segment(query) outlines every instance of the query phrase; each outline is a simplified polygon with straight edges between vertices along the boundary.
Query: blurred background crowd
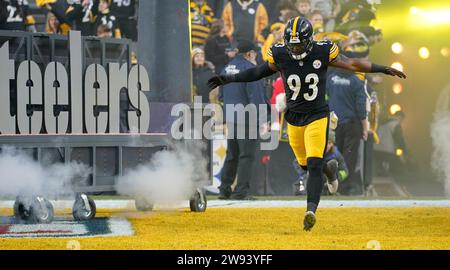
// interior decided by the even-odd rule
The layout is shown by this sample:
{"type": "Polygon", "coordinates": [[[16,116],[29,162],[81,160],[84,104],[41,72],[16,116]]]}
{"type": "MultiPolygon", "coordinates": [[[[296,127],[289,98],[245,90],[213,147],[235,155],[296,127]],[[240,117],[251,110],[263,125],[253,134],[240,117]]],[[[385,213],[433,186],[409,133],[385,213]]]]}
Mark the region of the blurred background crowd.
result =
{"type": "Polygon", "coordinates": [[[15,30],[20,31],[43,32],[51,34],[60,34],[67,35],[69,30],[80,30],[84,36],[112,37],[119,38],[124,37],[136,41],[137,37],[137,0],[0,0],[0,30],[15,30]]]}

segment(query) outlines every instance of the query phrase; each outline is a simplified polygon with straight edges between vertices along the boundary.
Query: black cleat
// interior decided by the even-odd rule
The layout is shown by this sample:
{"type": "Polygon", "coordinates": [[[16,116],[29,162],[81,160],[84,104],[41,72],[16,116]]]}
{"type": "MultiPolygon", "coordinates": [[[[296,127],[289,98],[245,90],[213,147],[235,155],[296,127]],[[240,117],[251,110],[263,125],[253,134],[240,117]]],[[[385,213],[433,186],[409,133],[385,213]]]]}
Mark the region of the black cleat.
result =
{"type": "Polygon", "coordinates": [[[306,231],[310,231],[315,224],[316,222],[316,218],[314,212],[310,211],[308,211],[305,213],[304,220],[304,230],[306,231]]]}

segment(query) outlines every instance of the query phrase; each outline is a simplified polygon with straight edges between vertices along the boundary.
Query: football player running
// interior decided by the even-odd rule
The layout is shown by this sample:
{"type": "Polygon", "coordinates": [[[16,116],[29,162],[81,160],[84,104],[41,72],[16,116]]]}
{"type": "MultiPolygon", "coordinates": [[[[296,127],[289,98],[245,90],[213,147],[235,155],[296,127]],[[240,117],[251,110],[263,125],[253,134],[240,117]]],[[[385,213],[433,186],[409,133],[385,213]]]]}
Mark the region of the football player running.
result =
{"type": "MultiPolygon", "coordinates": [[[[351,59],[339,54],[339,48],[332,41],[314,41],[312,24],[306,19],[301,17],[292,18],[287,24],[284,33],[284,44],[275,44],[268,52],[268,61],[263,64],[237,74],[218,75],[211,78],[208,82],[210,89],[232,82],[249,82],[259,80],[277,72],[281,73],[286,91],[287,109],[285,113],[285,118],[288,123],[288,131],[289,143],[301,167],[309,172],[309,177],[307,189],[307,209],[303,220],[304,230],[310,231],[316,222],[315,212],[318,206],[323,185],[323,157],[327,143],[329,119],[330,112],[326,99],[326,78],[328,66],[340,68],[356,72],[373,73],[381,73],[402,78],[407,78],[404,73],[393,68],[372,63],[365,59],[351,59]]],[[[337,188],[337,179],[332,179],[329,184],[337,188]]]]}

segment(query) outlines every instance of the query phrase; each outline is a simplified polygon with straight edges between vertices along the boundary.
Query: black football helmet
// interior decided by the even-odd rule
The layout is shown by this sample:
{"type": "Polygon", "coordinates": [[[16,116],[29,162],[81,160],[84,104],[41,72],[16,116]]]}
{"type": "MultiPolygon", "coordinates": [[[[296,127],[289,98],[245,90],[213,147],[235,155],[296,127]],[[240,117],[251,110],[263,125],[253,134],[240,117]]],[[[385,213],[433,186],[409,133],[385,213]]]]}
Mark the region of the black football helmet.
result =
{"type": "Polygon", "coordinates": [[[305,18],[301,17],[297,17],[288,21],[285,29],[284,36],[285,44],[292,58],[296,60],[301,60],[305,58],[311,51],[313,47],[313,29],[312,24],[305,18]]]}

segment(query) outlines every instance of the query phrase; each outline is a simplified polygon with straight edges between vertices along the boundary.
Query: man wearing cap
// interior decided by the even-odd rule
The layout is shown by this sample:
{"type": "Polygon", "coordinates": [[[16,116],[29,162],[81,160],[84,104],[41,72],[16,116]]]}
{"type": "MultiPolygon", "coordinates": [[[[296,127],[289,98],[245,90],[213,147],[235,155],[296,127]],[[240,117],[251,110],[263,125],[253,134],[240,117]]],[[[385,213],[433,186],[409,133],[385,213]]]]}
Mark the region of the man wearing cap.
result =
{"type": "MultiPolygon", "coordinates": [[[[255,104],[257,109],[260,104],[268,105],[268,99],[265,94],[265,88],[262,80],[245,83],[232,83],[222,86],[220,90],[224,105],[228,134],[226,159],[221,174],[220,199],[227,199],[250,200],[255,198],[249,195],[250,182],[257,144],[257,139],[251,135],[258,133],[259,122],[250,122],[247,114],[235,107],[235,110],[229,110],[230,106],[243,105],[244,107],[250,104],[255,104]],[[237,183],[233,192],[230,188],[236,177],[237,174],[237,183]],[[238,137],[239,131],[245,130],[245,138],[238,137]]],[[[257,49],[254,43],[248,40],[238,41],[238,48],[239,54],[222,70],[222,75],[238,74],[243,71],[252,68],[256,66],[257,49]]]]}

